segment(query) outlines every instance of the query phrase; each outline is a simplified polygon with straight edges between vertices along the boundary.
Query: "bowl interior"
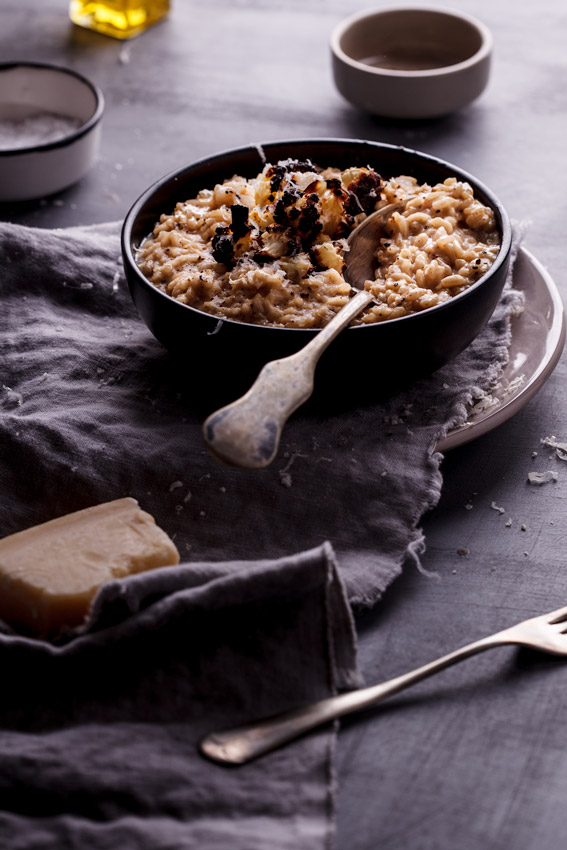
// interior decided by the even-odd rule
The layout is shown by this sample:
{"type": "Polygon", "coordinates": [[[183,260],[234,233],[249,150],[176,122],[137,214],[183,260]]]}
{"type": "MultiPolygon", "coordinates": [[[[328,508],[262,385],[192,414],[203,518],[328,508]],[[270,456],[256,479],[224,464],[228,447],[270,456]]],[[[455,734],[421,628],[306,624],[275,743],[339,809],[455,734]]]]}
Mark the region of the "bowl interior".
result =
{"type": "Polygon", "coordinates": [[[41,110],[71,117],[85,123],[95,115],[99,106],[99,100],[95,89],[85,80],[71,72],[46,66],[21,64],[0,67],[0,118],[22,118],[41,110]]]}
{"type": "Polygon", "coordinates": [[[468,60],[480,50],[483,44],[483,35],[477,26],[467,19],[439,11],[423,9],[398,9],[379,12],[358,18],[345,28],[338,42],[341,50],[353,60],[378,69],[407,72],[425,71],[454,65],[468,60]]]}
{"type": "MultiPolygon", "coordinates": [[[[334,166],[343,169],[353,166],[368,166],[374,168],[385,179],[403,174],[414,177],[420,182],[437,183],[453,176],[471,183],[478,199],[494,208],[501,233],[507,229],[500,203],[486,187],[466,172],[437,158],[398,146],[348,139],[317,139],[304,141],[294,140],[270,143],[228,151],[194,163],[183,169],[167,176],[149,188],[132,207],[125,220],[124,233],[124,245],[129,262],[146,285],[155,289],[136,267],[135,256],[137,248],[145,237],[152,231],[161,214],[172,212],[177,202],[193,197],[203,188],[211,188],[217,183],[237,174],[250,178],[256,176],[267,162],[273,163],[287,158],[308,159],[321,168],[334,166]]],[[[300,333],[313,333],[317,331],[296,330],[300,333]]],[[[503,233],[503,243],[510,237],[503,233]]],[[[184,309],[195,309],[181,304],[184,309]]],[[[294,329],[277,329],[290,332],[294,329]]]]}

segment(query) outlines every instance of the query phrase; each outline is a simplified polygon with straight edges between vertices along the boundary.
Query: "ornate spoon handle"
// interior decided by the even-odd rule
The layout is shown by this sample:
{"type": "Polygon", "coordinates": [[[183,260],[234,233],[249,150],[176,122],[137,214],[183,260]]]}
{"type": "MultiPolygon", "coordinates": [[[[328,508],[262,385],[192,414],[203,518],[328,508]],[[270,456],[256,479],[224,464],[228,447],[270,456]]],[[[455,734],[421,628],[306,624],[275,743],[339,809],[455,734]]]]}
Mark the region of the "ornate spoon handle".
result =
{"type": "Polygon", "coordinates": [[[340,331],[372,301],[372,296],[367,290],[360,290],[304,348],[290,356],[269,362],[262,368],[255,382],[245,395],[215,412],[206,419],[203,426],[203,434],[206,445],[215,456],[226,463],[240,467],[254,469],[266,467],[271,463],[277,452],[283,428],[288,418],[313,392],[315,368],[321,354],[340,331]]]}

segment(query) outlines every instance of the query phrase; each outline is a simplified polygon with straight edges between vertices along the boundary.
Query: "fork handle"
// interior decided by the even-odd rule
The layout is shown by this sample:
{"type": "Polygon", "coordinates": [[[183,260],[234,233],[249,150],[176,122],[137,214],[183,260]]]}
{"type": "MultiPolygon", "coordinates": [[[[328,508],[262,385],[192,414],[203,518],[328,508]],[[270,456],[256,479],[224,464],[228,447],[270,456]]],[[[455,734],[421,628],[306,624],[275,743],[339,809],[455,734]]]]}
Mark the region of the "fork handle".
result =
{"type": "Polygon", "coordinates": [[[414,670],[379,684],[331,697],[266,719],[233,729],[210,734],[201,742],[200,749],[203,754],[214,761],[224,764],[243,764],[291,741],[320,725],[348,714],[367,708],[460,661],[491,648],[517,642],[510,628],[467,645],[414,670]]]}

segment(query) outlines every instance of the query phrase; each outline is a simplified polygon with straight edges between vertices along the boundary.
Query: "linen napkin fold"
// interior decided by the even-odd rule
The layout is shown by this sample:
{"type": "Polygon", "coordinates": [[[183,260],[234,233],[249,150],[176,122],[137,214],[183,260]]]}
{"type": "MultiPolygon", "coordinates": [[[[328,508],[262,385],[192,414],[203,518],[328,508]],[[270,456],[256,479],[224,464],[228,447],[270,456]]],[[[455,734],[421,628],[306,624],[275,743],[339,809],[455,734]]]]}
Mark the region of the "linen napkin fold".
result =
{"type": "Polygon", "coordinates": [[[316,549],[275,561],[204,563],[165,568],[105,585],[98,597],[85,632],[61,647],[4,633],[0,635],[0,660],[3,684],[0,706],[0,847],[7,850],[185,850],[189,848],[260,850],[328,850],[334,826],[333,730],[324,729],[244,767],[231,769],[209,762],[198,754],[196,744],[205,734],[322,697],[357,683],[352,621],[329,543],[316,549]]]}
{"type": "Polygon", "coordinates": [[[279,557],[332,541],[352,605],[374,604],[409,556],[418,562],[424,543],[419,518],[439,501],[441,455],[433,450],[439,437],[466,418],[466,404],[490,386],[507,360],[511,313],[517,308],[519,295],[508,286],[487,328],[459,357],[432,376],[386,402],[328,416],[300,410],[286,426],[279,455],[269,469],[250,472],[225,468],[209,456],[201,440],[202,412],[195,410],[191,392],[191,373],[207,364],[173,362],[137,316],[124,281],[119,244],[119,223],[47,231],[0,223],[0,291],[2,303],[0,422],[1,459],[0,536],[73,510],[126,495],[134,496],[175,539],[183,559],[191,561],[279,557]]]}

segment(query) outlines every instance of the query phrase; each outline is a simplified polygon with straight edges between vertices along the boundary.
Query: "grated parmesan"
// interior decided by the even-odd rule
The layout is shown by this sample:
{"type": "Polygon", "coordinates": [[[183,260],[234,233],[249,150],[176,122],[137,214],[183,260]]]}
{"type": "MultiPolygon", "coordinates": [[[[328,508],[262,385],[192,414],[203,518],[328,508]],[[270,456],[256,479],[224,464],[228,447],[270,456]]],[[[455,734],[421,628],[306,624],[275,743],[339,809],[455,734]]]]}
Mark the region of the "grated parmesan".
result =
{"type": "Polygon", "coordinates": [[[17,104],[3,104],[0,113],[0,150],[4,151],[22,149],[55,142],[67,136],[80,127],[82,122],[75,118],[47,111],[31,110],[29,106],[17,104]]]}

